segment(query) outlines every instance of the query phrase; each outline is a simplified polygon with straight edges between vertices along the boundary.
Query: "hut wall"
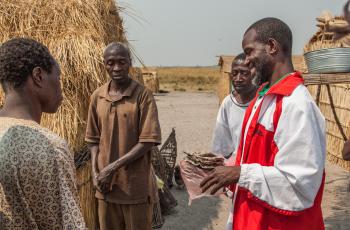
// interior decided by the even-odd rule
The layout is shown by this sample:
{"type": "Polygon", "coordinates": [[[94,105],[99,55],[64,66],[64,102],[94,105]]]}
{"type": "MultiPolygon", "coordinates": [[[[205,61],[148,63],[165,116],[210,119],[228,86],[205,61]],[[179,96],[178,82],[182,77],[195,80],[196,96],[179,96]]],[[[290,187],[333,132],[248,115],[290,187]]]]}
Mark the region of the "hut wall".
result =
{"type": "Polygon", "coordinates": [[[158,75],[156,71],[153,71],[149,72],[143,72],[143,79],[145,87],[152,91],[154,93],[159,93],[160,88],[159,83],[159,79],[158,75]]]}
{"type": "MultiPolygon", "coordinates": [[[[321,111],[325,117],[326,121],[327,145],[327,159],[332,163],[334,163],[350,171],[350,162],[342,160],[342,151],[344,143],[344,140],[337,124],[330,104],[330,100],[328,94],[326,86],[322,84],[319,100],[319,107],[321,111]]],[[[335,85],[330,85],[330,89],[332,96],[336,113],[341,125],[344,131],[348,136],[346,137],[350,139],[350,84],[333,84],[335,85]]],[[[316,85],[307,86],[309,91],[316,101],[318,86],[316,85]]]]}
{"type": "Polygon", "coordinates": [[[231,71],[231,65],[234,58],[234,56],[221,56],[220,55],[218,64],[220,67],[220,71],[221,75],[218,82],[217,93],[218,99],[219,97],[219,104],[221,104],[221,103],[226,96],[230,94],[231,90],[231,81],[228,73],[232,72],[231,71]]]}

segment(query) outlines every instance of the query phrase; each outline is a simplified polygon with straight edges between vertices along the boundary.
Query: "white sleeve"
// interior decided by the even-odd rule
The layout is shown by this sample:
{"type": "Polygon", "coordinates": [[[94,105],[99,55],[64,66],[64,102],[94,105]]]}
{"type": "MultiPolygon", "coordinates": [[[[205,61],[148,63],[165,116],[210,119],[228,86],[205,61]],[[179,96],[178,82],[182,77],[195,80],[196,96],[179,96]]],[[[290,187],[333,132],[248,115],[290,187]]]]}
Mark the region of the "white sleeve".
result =
{"type": "Polygon", "coordinates": [[[227,112],[225,107],[226,101],[224,101],[221,105],[219,110],[218,113],[212,141],[212,152],[216,154],[220,154],[226,157],[229,157],[231,153],[232,153],[234,148],[233,144],[232,137],[228,122],[227,112]]]}
{"type": "Polygon", "coordinates": [[[275,157],[274,166],[262,166],[259,164],[243,164],[241,167],[241,176],[239,180],[238,185],[247,189],[257,198],[276,208],[289,211],[301,211],[312,206],[321,184],[324,170],[326,149],[325,143],[325,120],[309,94],[302,88],[298,90],[302,96],[293,97],[292,96],[283,98],[282,108],[282,113],[275,133],[274,140],[279,150],[275,157]]]}

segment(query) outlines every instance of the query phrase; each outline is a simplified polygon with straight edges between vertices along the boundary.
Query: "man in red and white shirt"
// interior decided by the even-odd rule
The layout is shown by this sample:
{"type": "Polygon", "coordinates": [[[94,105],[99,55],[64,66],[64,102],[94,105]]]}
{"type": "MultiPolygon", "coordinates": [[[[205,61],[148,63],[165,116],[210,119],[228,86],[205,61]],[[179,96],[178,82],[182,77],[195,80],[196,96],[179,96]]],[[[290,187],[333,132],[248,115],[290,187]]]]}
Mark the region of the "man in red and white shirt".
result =
{"type": "Polygon", "coordinates": [[[223,187],[228,186],[235,192],[233,200],[234,205],[233,218],[233,229],[266,230],[274,229],[323,230],[324,226],[321,208],[321,204],[324,181],[325,153],[325,120],[303,83],[303,79],[299,73],[294,71],[291,55],[292,51],[292,33],[289,27],[279,19],[273,18],[264,18],[250,26],[245,33],[242,44],[246,57],[246,62],[256,68],[261,74],[261,86],[255,98],[248,107],[243,122],[241,138],[236,160],[231,166],[217,167],[210,176],[204,179],[201,185],[204,192],[210,188],[212,193],[223,187]]]}

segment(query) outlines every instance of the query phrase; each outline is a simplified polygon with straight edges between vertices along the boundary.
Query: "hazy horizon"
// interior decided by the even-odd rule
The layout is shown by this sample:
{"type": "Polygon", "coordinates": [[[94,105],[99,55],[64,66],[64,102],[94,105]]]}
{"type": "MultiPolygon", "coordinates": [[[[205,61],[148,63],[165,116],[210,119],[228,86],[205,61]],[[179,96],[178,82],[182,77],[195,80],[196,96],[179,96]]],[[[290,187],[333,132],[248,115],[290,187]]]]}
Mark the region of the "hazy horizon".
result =
{"type": "MultiPolygon", "coordinates": [[[[230,0],[213,1],[207,0],[179,0],[175,1],[163,0],[142,1],[138,0],[120,1],[121,6],[127,7],[127,13],[122,14],[128,39],[136,51],[137,56],[141,58],[146,66],[216,66],[219,55],[234,55],[242,52],[241,40],[246,28],[254,22],[265,17],[278,17],[292,28],[294,40],[293,55],[302,55],[303,47],[317,30],[315,18],[320,15],[323,10],[329,10],[335,15],[340,15],[345,1],[323,0],[310,0],[306,1],[298,0],[293,1],[271,0],[234,1],[230,0]]],[[[137,67],[140,63],[135,61],[137,67]]]]}

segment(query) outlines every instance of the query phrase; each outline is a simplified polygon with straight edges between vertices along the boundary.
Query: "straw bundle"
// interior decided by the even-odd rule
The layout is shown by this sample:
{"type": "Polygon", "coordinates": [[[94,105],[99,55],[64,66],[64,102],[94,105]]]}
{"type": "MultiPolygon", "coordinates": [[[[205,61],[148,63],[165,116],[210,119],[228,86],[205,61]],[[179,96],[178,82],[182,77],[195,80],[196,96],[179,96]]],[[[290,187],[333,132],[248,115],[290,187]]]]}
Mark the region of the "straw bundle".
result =
{"type": "Polygon", "coordinates": [[[229,74],[231,71],[231,67],[234,57],[235,56],[231,56],[223,55],[219,57],[219,60],[218,65],[220,66],[220,70],[221,76],[219,79],[217,91],[217,93],[219,100],[219,104],[221,104],[221,103],[226,96],[230,94],[231,90],[231,81],[229,75],[229,74]]]}
{"type": "Polygon", "coordinates": [[[145,87],[152,91],[154,93],[159,93],[160,88],[159,85],[159,79],[156,71],[152,71],[150,72],[143,72],[143,79],[145,87]]]}
{"type": "MultiPolygon", "coordinates": [[[[342,149],[345,140],[349,138],[350,124],[350,84],[346,84],[349,79],[349,74],[327,74],[328,81],[324,80],[318,85],[310,85],[320,80],[311,75],[305,75],[307,85],[308,83],[308,89],[315,100],[326,119],[327,147],[327,157],[329,161],[347,169],[350,170],[350,162],[342,161],[342,149]],[[341,84],[331,84],[327,82],[335,82],[341,84]]],[[[308,52],[328,48],[348,47],[350,45],[349,40],[349,26],[344,17],[336,17],[325,11],[320,17],[316,19],[318,22],[319,31],[313,35],[308,44],[305,45],[304,52],[308,52]]]]}
{"type": "Polygon", "coordinates": [[[144,85],[143,74],[142,76],[142,71],[141,69],[137,67],[134,67],[130,69],[130,72],[131,78],[135,80],[141,84],[144,85]]]}
{"type": "Polygon", "coordinates": [[[339,32],[348,27],[348,24],[343,16],[334,16],[330,13],[326,11],[322,13],[322,15],[316,19],[318,22],[317,27],[319,27],[319,31],[314,34],[308,43],[304,46],[304,53],[313,51],[321,49],[331,48],[348,47],[349,45],[346,38],[339,39],[339,32]]]}
{"type": "Polygon", "coordinates": [[[321,111],[326,118],[327,128],[327,157],[329,161],[338,165],[350,171],[350,162],[342,160],[342,150],[344,143],[344,138],[350,138],[350,94],[350,84],[335,84],[333,85],[329,85],[331,96],[330,98],[326,85],[319,86],[313,85],[307,86],[310,92],[318,103],[321,111]],[[334,113],[331,105],[331,101],[333,101],[334,107],[334,113]],[[337,125],[337,120],[339,122],[337,125]]]}
{"type": "MultiPolygon", "coordinates": [[[[68,141],[74,152],[78,152],[84,147],[84,137],[89,99],[93,91],[107,80],[102,64],[101,55],[105,46],[112,41],[119,41],[126,42],[122,25],[122,21],[118,13],[122,9],[117,6],[113,0],[70,0],[60,1],[38,0],[2,0],[0,6],[0,43],[14,37],[31,37],[45,44],[60,64],[62,73],[61,80],[64,96],[64,101],[59,111],[53,115],[43,115],[42,124],[57,133],[68,141]]],[[[83,213],[89,229],[96,229],[95,207],[90,178],[90,163],[78,169],[78,184],[84,184],[84,190],[80,190],[80,196],[83,213]]],[[[3,93],[0,92],[0,104],[3,99],[3,93]]]]}

